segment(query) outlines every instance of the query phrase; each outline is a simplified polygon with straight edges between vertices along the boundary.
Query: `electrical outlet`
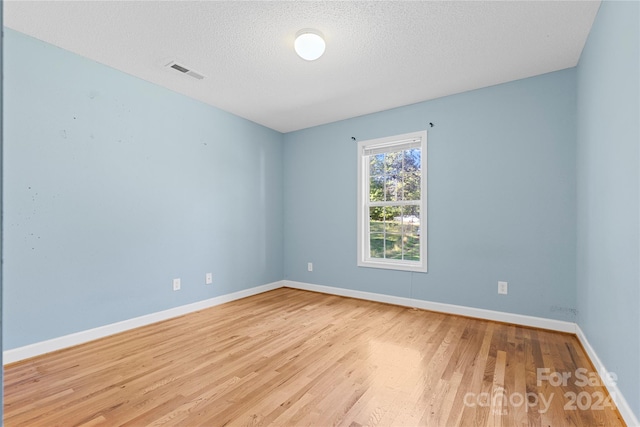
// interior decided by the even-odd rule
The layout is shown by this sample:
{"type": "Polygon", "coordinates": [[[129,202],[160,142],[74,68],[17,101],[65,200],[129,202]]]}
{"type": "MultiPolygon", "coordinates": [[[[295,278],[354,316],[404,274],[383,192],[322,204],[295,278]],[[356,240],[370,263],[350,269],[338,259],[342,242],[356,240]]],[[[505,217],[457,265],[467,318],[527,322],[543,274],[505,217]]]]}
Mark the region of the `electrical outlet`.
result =
{"type": "Polygon", "coordinates": [[[213,280],[212,277],[212,273],[206,273],[205,280],[205,284],[212,284],[213,280]]]}
{"type": "Polygon", "coordinates": [[[173,290],[176,291],[180,290],[181,288],[181,280],[180,278],[177,278],[173,279],[173,290]]]}
{"type": "Polygon", "coordinates": [[[308,266],[307,267],[309,272],[312,272],[313,270],[313,264],[312,262],[308,262],[308,266]]]}
{"type": "Polygon", "coordinates": [[[498,294],[508,294],[508,282],[500,281],[498,283],[498,294]]]}

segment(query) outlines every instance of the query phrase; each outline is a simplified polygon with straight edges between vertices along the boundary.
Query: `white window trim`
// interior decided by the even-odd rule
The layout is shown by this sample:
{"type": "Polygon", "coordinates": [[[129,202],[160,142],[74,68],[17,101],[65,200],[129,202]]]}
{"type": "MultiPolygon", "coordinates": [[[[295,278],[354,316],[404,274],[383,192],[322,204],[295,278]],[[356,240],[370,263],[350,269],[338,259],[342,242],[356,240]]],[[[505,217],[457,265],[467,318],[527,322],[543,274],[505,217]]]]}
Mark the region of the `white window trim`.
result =
{"type": "Polygon", "coordinates": [[[358,242],[357,246],[358,266],[365,267],[420,272],[427,272],[427,242],[428,236],[427,227],[427,130],[358,142],[358,165],[357,170],[358,176],[357,201],[357,234],[358,242]],[[420,261],[397,260],[374,258],[370,258],[369,241],[369,169],[370,165],[364,150],[391,147],[397,144],[407,143],[407,141],[416,139],[420,141],[421,153],[421,183],[420,218],[421,237],[420,244],[420,261]]]}

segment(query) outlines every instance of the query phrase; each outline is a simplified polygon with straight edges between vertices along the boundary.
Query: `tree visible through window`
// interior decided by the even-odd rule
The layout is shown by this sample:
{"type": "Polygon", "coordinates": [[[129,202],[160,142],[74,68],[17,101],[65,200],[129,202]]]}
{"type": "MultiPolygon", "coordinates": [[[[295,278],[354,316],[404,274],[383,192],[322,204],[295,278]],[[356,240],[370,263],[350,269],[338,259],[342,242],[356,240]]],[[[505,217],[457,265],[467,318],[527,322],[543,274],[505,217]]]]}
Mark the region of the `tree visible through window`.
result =
{"type": "Polygon", "coordinates": [[[359,256],[358,265],[371,267],[388,268],[418,271],[426,271],[426,194],[425,189],[426,179],[426,131],[416,133],[360,142],[358,146],[359,152],[359,220],[359,256]]]}

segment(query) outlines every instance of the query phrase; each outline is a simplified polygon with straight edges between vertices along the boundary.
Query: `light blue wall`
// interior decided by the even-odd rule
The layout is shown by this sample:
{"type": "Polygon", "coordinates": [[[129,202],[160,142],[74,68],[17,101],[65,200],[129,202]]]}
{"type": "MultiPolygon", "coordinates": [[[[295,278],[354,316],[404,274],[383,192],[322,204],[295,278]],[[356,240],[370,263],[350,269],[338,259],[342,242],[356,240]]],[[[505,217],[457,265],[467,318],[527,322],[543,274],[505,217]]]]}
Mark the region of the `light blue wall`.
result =
{"type": "Polygon", "coordinates": [[[4,229],[4,346],[5,350],[283,279],[282,171],[282,134],[5,28],[4,229]],[[172,278],[182,278],[182,291],[172,292],[172,278]],[[213,272],[214,286],[204,286],[204,273],[213,272]]]}
{"type": "MultiPolygon", "coordinates": [[[[4,35],[0,35],[0,228],[1,228],[3,212],[2,206],[3,196],[2,198],[3,185],[3,163],[2,159],[3,149],[3,142],[2,133],[3,125],[2,104],[1,100],[3,99],[3,80],[2,75],[3,65],[3,55],[4,35]]],[[[2,272],[3,246],[2,239],[1,237],[2,233],[0,230],[0,366],[3,366],[3,345],[2,341],[3,331],[3,323],[2,319],[3,315],[2,292],[3,287],[2,272]]],[[[4,387],[0,387],[0,419],[3,419],[3,391],[4,387]]],[[[0,0],[0,27],[3,27],[3,0],[0,0]]],[[[3,375],[5,370],[0,370],[0,385],[4,385],[3,375]]]]}
{"type": "Polygon", "coordinates": [[[575,320],[575,255],[576,233],[575,107],[576,99],[575,68],[286,134],[284,147],[285,229],[285,278],[296,281],[570,321],[575,320]],[[430,121],[436,125],[428,130],[428,273],[414,273],[356,267],[356,144],[351,137],[363,140],[425,129],[430,121]],[[509,281],[509,295],[497,295],[498,280],[509,281]],[[314,272],[307,272],[307,262],[314,262],[314,272]]]}
{"type": "Polygon", "coordinates": [[[617,374],[619,387],[638,418],[640,418],[640,255],[639,247],[640,203],[640,124],[640,47],[640,5],[636,2],[605,2],[601,6],[577,68],[578,93],[577,138],[578,202],[577,291],[578,323],[607,369],[617,374]]]}

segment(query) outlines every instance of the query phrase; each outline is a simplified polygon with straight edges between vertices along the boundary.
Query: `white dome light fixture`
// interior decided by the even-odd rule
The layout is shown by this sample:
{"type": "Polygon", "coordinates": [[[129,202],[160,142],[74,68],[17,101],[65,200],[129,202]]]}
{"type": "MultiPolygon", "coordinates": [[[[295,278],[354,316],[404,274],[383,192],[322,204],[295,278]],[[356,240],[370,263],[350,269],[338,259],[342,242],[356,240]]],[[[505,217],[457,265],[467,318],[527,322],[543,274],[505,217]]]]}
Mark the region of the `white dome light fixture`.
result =
{"type": "Polygon", "coordinates": [[[326,45],[321,33],[319,31],[310,29],[299,30],[296,36],[294,47],[297,54],[303,59],[309,61],[315,60],[322,56],[325,50],[326,45]]]}

